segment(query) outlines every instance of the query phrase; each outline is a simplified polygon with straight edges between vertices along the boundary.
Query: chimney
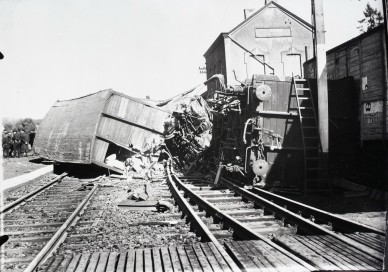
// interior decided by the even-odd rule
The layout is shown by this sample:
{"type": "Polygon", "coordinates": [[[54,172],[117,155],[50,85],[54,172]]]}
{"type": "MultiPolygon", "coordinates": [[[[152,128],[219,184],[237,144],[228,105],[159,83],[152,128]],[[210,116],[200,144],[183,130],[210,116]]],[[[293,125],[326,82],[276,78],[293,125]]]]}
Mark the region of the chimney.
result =
{"type": "Polygon", "coordinates": [[[246,19],[253,14],[256,10],[254,9],[244,9],[244,20],[246,19]]]}

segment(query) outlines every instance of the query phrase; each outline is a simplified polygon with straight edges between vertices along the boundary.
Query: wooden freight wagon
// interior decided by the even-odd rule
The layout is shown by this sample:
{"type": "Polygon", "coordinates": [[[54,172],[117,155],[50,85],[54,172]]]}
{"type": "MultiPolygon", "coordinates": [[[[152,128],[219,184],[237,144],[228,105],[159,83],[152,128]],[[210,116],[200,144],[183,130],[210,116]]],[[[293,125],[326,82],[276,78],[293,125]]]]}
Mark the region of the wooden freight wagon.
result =
{"type": "Polygon", "coordinates": [[[164,121],[171,113],[159,107],[149,104],[144,100],[133,98],[118,92],[108,89],[79,98],[61,101],[57,101],[48,112],[39,127],[34,144],[36,152],[43,158],[62,163],[89,164],[96,164],[120,172],[115,168],[108,166],[105,162],[106,157],[113,154],[133,155],[135,152],[144,151],[159,143],[163,136],[164,126],[164,121]]]}
{"type": "MultiPolygon", "coordinates": [[[[360,141],[384,141],[388,140],[387,131],[387,126],[388,122],[387,113],[388,73],[387,48],[383,25],[377,27],[354,38],[327,51],[327,74],[329,80],[337,80],[349,77],[353,77],[354,81],[353,97],[358,98],[359,107],[360,131],[360,141]]],[[[311,59],[304,64],[305,78],[315,78],[315,59],[311,59]]]]}
{"type": "MultiPolygon", "coordinates": [[[[358,176],[361,183],[368,179],[368,185],[379,186],[384,189],[386,182],[387,168],[385,164],[387,153],[388,133],[387,135],[388,116],[387,98],[388,92],[388,66],[387,43],[384,26],[381,25],[327,51],[327,72],[329,88],[329,147],[331,164],[343,170],[339,171],[351,177],[358,176]],[[351,173],[346,169],[351,169],[351,173]]],[[[311,79],[315,78],[316,71],[315,58],[304,63],[305,77],[311,79]]],[[[311,84],[313,90],[316,84],[311,84]]]]}

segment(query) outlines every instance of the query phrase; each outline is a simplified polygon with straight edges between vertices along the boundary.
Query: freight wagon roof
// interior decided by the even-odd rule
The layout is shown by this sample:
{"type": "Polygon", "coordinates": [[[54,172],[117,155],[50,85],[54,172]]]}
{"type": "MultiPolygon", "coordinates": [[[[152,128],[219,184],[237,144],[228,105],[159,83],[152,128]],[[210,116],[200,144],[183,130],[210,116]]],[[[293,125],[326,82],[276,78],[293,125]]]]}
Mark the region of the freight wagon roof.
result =
{"type": "Polygon", "coordinates": [[[78,98],[69,100],[58,101],[53,105],[40,124],[35,140],[35,148],[41,157],[61,162],[86,163],[90,163],[90,155],[92,142],[101,112],[104,108],[105,102],[111,91],[112,90],[104,90],[99,92],[78,98]]]}
{"type": "Polygon", "coordinates": [[[107,90],[103,90],[93,93],[83,96],[66,100],[57,100],[53,107],[58,106],[56,105],[60,106],[63,103],[82,99],[87,98],[91,96],[97,95],[100,93],[104,93],[103,95],[107,94],[105,95],[107,99],[111,94],[115,94],[129,99],[151,107],[160,110],[170,113],[172,113],[167,110],[162,108],[155,105],[156,103],[160,103],[160,101],[151,101],[153,100],[148,101],[148,99],[143,99],[132,97],[120,92],[115,91],[112,89],[105,89],[107,90]]]}
{"type": "MultiPolygon", "coordinates": [[[[344,49],[343,48],[368,37],[369,36],[375,33],[375,32],[384,31],[384,25],[380,25],[372,29],[357,36],[338,45],[337,45],[329,50],[326,51],[327,56],[328,55],[340,50],[344,49]]],[[[315,58],[308,59],[305,63],[315,62],[315,58]]]]}

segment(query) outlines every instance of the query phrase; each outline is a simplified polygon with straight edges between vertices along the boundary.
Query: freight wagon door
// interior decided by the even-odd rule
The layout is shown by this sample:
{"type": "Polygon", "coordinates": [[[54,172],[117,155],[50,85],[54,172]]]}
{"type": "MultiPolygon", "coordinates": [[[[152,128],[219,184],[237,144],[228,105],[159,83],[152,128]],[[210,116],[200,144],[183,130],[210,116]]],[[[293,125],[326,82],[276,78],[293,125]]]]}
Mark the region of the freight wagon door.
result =
{"type": "Polygon", "coordinates": [[[93,151],[93,161],[104,163],[105,158],[109,143],[100,139],[96,138],[95,141],[93,151]]]}

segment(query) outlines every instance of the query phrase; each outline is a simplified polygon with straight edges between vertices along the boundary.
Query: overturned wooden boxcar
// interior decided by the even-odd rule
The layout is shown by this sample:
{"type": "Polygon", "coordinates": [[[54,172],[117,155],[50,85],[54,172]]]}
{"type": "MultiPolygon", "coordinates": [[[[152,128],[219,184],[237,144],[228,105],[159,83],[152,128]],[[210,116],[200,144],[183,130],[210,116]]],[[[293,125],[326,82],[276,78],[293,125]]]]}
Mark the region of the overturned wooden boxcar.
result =
{"type": "Polygon", "coordinates": [[[112,154],[126,153],[125,155],[133,154],[137,152],[145,151],[158,144],[163,136],[164,128],[164,120],[170,115],[169,111],[153,105],[144,100],[134,98],[112,90],[108,89],[75,99],[61,101],[57,101],[48,112],[39,127],[35,141],[35,150],[43,158],[62,163],[94,164],[120,172],[117,168],[109,167],[105,162],[106,157],[112,154]]]}

